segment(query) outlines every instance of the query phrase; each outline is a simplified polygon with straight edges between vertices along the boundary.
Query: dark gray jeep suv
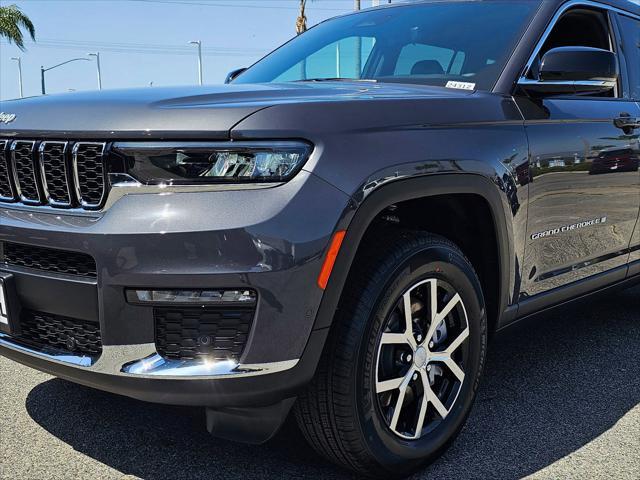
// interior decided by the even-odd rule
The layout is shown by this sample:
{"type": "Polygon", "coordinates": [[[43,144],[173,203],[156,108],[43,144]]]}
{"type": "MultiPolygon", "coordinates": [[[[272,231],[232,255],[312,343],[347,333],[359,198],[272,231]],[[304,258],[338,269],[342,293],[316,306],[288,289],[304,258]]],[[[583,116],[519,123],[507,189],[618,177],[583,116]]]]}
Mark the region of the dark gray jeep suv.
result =
{"type": "Polygon", "coordinates": [[[2,102],[0,141],[0,355],[78,383],[148,401],[206,407],[208,430],[223,438],[252,442],[268,441],[292,410],[307,440],[326,457],[364,475],[404,476],[442,453],[460,431],[470,411],[479,382],[491,333],[548,308],[640,281],[640,175],[637,167],[640,154],[640,7],[625,0],[424,1],[374,9],[329,20],[291,41],[248,69],[231,73],[226,86],[77,93],[2,102]],[[623,150],[628,168],[608,168],[606,175],[589,175],[604,154],[623,150]]]}

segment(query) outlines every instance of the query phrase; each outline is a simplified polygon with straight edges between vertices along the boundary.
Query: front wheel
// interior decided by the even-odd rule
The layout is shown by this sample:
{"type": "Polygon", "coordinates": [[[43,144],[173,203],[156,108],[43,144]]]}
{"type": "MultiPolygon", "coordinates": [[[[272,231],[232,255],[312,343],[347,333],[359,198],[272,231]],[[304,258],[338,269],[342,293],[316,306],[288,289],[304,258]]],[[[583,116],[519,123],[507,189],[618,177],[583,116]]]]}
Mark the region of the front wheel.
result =
{"type": "Polygon", "coordinates": [[[405,476],[438,457],[459,433],[471,409],[486,355],[487,323],[481,286],[471,264],[454,244],[441,237],[421,232],[393,231],[376,240],[375,247],[369,246],[359,255],[351,273],[315,378],[296,404],[296,417],[305,437],[324,456],[363,475],[388,478],[405,476]]]}

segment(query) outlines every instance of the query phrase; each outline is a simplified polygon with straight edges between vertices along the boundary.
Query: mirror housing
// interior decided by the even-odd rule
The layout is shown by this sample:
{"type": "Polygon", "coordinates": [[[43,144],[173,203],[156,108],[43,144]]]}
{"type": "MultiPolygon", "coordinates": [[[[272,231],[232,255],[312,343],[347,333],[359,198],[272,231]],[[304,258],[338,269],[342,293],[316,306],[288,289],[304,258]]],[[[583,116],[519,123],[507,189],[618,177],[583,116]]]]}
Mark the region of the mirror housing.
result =
{"type": "Polygon", "coordinates": [[[605,93],[615,88],[619,77],[617,55],[611,51],[588,47],[558,47],[548,51],[541,60],[537,80],[522,77],[518,84],[526,93],[538,95],[585,94],[596,94],[605,93]]]}
{"type": "Polygon", "coordinates": [[[233,70],[229,73],[228,74],[225,79],[225,84],[229,84],[230,83],[241,74],[247,70],[247,68],[241,68],[233,70]]]}

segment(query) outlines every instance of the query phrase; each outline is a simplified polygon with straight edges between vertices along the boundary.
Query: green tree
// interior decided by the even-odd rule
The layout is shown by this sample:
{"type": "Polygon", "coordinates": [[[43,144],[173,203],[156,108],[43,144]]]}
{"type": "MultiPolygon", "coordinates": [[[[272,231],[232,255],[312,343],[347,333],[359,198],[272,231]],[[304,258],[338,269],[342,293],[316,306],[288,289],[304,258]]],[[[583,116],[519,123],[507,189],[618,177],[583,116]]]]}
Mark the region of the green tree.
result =
{"type": "Polygon", "coordinates": [[[35,27],[29,18],[15,5],[11,5],[6,7],[0,7],[0,37],[6,38],[10,43],[14,43],[21,50],[25,51],[24,42],[23,29],[27,31],[31,38],[35,41],[35,27]]]}

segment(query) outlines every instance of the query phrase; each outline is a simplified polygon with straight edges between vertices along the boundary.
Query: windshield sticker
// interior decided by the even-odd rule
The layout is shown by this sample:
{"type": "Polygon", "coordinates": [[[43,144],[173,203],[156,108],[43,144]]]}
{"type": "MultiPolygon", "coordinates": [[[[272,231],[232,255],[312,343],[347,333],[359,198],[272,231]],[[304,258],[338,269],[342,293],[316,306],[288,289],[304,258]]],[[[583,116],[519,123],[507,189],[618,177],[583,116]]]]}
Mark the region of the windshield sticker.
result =
{"type": "Polygon", "coordinates": [[[446,88],[450,88],[468,90],[475,90],[476,85],[477,84],[468,82],[452,81],[448,81],[446,85],[446,88]]]}

